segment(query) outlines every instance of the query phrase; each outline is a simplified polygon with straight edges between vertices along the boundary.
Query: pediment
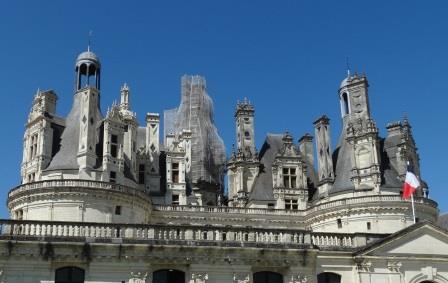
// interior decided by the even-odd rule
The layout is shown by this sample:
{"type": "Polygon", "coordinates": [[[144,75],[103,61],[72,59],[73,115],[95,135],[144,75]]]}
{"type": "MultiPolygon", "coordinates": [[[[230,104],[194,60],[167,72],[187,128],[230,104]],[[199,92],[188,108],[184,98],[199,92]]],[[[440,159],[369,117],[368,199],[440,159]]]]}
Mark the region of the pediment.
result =
{"type": "Polygon", "coordinates": [[[367,247],[360,252],[359,255],[378,256],[403,256],[410,255],[414,256],[416,255],[427,256],[448,257],[448,232],[439,227],[429,223],[425,223],[422,225],[414,225],[396,233],[382,240],[367,247]]]}

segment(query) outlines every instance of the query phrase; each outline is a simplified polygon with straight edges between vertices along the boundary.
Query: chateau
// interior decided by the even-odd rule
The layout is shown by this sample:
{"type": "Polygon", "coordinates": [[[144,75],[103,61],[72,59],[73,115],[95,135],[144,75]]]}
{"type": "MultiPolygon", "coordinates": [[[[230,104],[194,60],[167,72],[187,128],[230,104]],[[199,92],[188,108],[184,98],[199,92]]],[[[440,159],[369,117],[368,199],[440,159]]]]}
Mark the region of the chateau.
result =
{"type": "Polygon", "coordinates": [[[261,148],[257,151],[255,139],[255,106],[245,99],[237,103],[235,111],[235,143],[229,157],[213,120],[213,101],[208,95],[205,78],[198,76],[183,76],[181,84],[181,102],[178,108],[164,111],[162,122],[160,113],[146,113],[146,124],[140,125],[132,108],[130,87],[125,84],[121,87],[119,100],[102,113],[100,104],[101,90],[101,64],[97,55],[88,49],[77,57],[74,68],[75,78],[73,97],[59,97],[53,90],[38,91],[34,97],[24,132],[21,184],[9,191],[7,202],[11,220],[0,220],[0,282],[37,282],[76,283],[84,282],[181,283],[250,283],[397,283],[448,282],[448,232],[437,224],[439,211],[436,202],[429,198],[429,190],[420,171],[419,158],[409,119],[388,123],[386,137],[381,137],[370,110],[367,77],[350,73],[334,91],[340,102],[342,129],[336,148],[332,148],[329,118],[324,115],[313,121],[314,135],[307,133],[297,139],[287,132],[267,135],[261,148]],[[422,184],[414,196],[416,223],[414,221],[411,202],[400,197],[407,166],[411,166],[422,184]],[[73,99],[71,111],[66,118],[56,115],[57,99],[73,99]]]}

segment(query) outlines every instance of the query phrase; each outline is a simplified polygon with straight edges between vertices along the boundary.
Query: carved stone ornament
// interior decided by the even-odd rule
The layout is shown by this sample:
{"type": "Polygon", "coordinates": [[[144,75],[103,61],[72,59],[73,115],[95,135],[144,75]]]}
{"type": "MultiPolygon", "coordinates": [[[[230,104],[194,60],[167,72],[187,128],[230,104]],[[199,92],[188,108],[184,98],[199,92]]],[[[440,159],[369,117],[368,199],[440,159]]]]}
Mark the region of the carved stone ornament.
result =
{"type": "Polygon", "coordinates": [[[204,272],[194,272],[191,274],[191,278],[190,283],[204,283],[208,282],[208,273],[204,272]]]}
{"type": "Polygon", "coordinates": [[[358,272],[370,272],[370,267],[371,269],[372,263],[370,261],[364,260],[361,260],[357,261],[357,266],[358,272]]]}
{"type": "Polygon", "coordinates": [[[401,269],[402,263],[399,261],[388,261],[387,263],[387,267],[391,272],[395,272],[399,273],[400,271],[400,267],[401,269]]]}
{"type": "Polygon", "coordinates": [[[308,282],[308,277],[306,275],[302,274],[291,275],[291,281],[290,279],[289,283],[304,283],[308,282]]]}
{"type": "Polygon", "coordinates": [[[236,283],[249,283],[250,281],[250,275],[247,273],[234,273],[233,276],[233,282],[236,283]]]}
{"type": "Polygon", "coordinates": [[[148,273],[144,272],[131,272],[130,276],[129,283],[146,283],[148,278],[148,273]]]}
{"type": "Polygon", "coordinates": [[[437,268],[434,268],[430,266],[428,266],[421,269],[422,274],[426,276],[427,280],[433,280],[436,276],[437,278],[437,268]]]}

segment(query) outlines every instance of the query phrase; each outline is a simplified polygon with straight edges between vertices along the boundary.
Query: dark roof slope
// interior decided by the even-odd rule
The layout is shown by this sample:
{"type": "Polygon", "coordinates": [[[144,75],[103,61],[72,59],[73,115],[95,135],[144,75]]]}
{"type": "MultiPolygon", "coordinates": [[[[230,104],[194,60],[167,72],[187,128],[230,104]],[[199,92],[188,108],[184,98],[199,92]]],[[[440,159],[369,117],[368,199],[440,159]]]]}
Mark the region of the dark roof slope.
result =
{"type": "Polygon", "coordinates": [[[283,135],[279,134],[268,134],[265,141],[260,151],[259,157],[261,165],[259,174],[256,179],[253,188],[252,192],[249,197],[249,200],[260,201],[269,201],[274,200],[273,191],[272,169],[272,165],[278,152],[279,152],[283,144],[282,139],[283,135]]]}

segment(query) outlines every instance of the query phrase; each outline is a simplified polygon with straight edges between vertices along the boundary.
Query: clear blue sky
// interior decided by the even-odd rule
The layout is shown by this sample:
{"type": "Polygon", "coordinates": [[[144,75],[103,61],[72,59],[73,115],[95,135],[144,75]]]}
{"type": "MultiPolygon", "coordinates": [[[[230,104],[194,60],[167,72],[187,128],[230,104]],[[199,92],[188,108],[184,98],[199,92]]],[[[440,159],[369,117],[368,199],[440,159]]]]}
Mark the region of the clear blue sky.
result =
{"type": "MultiPolygon", "coordinates": [[[[306,132],[313,132],[312,121],[323,113],[330,117],[334,145],[340,132],[340,114],[337,92],[339,84],[346,74],[346,56],[350,57],[351,70],[366,73],[370,83],[370,98],[372,114],[384,136],[387,122],[401,119],[406,111],[413,127],[421,159],[422,176],[429,184],[431,198],[437,200],[442,211],[448,211],[448,199],[445,192],[448,128],[447,124],[448,68],[448,1],[305,1],[293,0],[275,1],[209,0],[169,1],[3,1],[0,5],[0,75],[2,106],[1,116],[2,120],[0,198],[5,204],[7,191],[19,184],[24,126],[36,89],[54,89],[59,96],[58,113],[65,116],[71,106],[74,74],[74,60],[78,54],[86,49],[88,31],[93,30],[93,50],[100,56],[102,63],[102,112],[119,96],[119,88],[126,81],[132,90],[131,104],[142,124],[145,112],[159,112],[177,106],[180,100],[180,77],[184,74],[199,74],[206,77],[210,96],[214,99],[216,124],[229,151],[234,140],[233,111],[237,100],[248,97],[256,106],[256,136],[259,149],[267,132],[291,132],[296,140],[306,132]]],[[[7,217],[6,207],[1,204],[0,217],[7,217]]]]}

